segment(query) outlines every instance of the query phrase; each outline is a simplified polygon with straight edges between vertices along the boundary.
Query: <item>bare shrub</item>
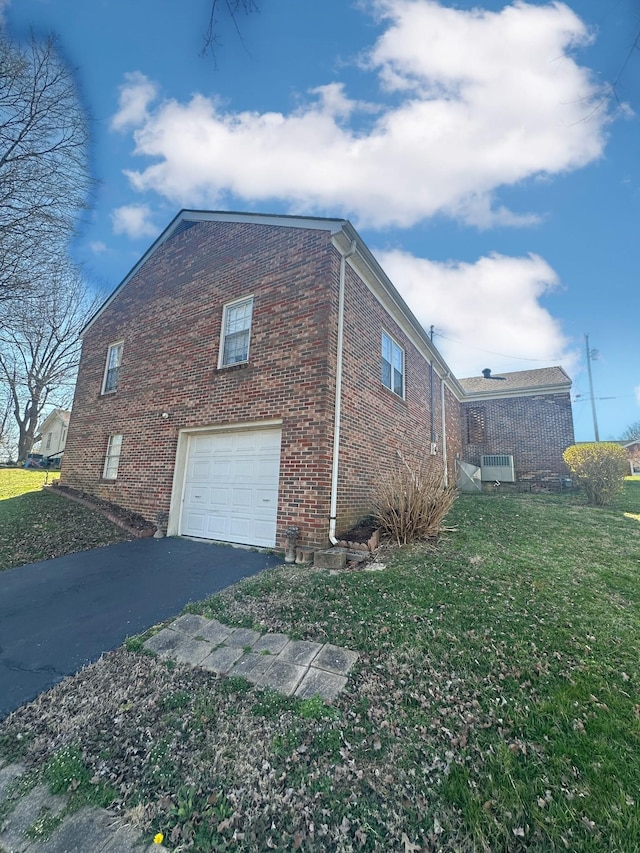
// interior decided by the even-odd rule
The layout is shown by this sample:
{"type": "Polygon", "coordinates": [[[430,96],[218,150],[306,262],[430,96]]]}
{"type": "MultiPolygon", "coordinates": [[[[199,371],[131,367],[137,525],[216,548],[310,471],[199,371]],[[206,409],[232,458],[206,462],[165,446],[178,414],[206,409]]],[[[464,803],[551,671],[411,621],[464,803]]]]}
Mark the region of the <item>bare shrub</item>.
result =
{"type": "Polygon", "coordinates": [[[456,487],[445,485],[443,469],[424,463],[415,471],[404,461],[396,470],[383,477],[373,504],[374,515],[383,531],[400,545],[436,538],[443,529],[443,521],[450,510],[457,496],[456,487]]]}

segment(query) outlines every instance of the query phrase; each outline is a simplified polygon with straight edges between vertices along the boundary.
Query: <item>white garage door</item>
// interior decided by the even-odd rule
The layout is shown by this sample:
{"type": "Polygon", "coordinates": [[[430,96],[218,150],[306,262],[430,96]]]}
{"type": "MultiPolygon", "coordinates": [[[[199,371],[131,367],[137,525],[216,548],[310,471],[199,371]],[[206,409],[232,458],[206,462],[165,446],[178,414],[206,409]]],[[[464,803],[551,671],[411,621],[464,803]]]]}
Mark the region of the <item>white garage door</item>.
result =
{"type": "Polygon", "coordinates": [[[195,435],[190,437],[180,530],[180,534],[241,544],[269,547],[275,546],[280,458],[281,431],[277,429],[256,430],[195,435]]]}

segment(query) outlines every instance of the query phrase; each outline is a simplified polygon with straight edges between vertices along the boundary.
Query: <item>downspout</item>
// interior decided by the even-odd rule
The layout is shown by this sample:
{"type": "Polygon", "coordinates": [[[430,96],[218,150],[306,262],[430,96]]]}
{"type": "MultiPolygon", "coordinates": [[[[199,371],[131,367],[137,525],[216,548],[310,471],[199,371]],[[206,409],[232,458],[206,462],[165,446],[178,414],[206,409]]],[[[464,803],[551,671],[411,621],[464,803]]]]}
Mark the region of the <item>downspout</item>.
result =
{"type": "Polygon", "coordinates": [[[445,380],[449,374],[441,376],[441,405],[442,427],[442,455],[444,474],[444,485],[448,487],[447,445],[446,419],[445,404],[445,380]]]}
{"type": "MultiPolygon", "coordinates": [[[[433,353],[431,351],[430,368],[430,441],[432,445],[436,441],[435,434],[435,423],[434,400],[434,376],[433,353]]],[[[433,343],[434,329],[434,325],[430,325],[430,339],[432,345],[433,343]]]]}
{"type": "Polygon", "coordinates": [[[336,366],[335,399],[333,445],[332,473],[331,480],[330,515],[329,538],[332,545],[336,545],[338,541],[336,537],[339,462],[339,450],[341,415],[341,396],[343,356],[344,306],[346,270],[346,260],[356,252],[356,241],[353,240],[349,251],[344,254],[341,253],[339,290],[338,317],[338,332],[336,366]]]}

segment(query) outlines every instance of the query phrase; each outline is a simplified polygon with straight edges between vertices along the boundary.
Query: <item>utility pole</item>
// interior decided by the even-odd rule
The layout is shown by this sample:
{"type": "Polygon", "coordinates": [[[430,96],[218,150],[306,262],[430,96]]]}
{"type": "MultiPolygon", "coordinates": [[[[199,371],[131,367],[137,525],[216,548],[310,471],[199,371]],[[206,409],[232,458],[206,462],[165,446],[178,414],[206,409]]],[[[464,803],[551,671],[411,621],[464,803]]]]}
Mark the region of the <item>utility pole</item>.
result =
{"type": "Polygon", "coordinates": [[[594,427],[595,441],[599,443],[599,435],[596,411],[591,364],[592,357],[594,357],[589,347],[589,338],[588,334],[585,334],[586,355],[587,361],[591,403],[594,427]]]}

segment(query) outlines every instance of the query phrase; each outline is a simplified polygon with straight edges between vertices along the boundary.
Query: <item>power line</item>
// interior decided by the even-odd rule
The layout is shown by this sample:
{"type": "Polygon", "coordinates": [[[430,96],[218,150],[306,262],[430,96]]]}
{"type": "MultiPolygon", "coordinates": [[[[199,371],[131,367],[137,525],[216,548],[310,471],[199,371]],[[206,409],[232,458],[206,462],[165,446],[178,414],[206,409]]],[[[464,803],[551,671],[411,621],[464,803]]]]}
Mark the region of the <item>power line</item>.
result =
{"type": "Polygon", "coordinates": [[[445,340],[463,345],[467,348],[471,348],[481,352],[509,359],[537,362],[547,362],[555,359],[547,358],[533,358],[511,355],[506,354],[481,348],[453,338],[451,338],[436,330],[433,334],[445,340]]]}

